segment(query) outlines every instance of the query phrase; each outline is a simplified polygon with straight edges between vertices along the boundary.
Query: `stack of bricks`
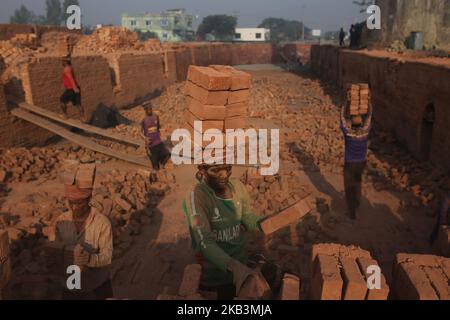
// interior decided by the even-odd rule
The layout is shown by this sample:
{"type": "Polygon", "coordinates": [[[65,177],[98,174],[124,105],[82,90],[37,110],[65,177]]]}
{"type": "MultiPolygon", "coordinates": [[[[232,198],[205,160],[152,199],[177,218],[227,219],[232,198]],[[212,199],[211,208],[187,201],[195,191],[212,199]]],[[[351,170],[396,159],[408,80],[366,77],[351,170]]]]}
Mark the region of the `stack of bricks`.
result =
{"type": "Polygon", "coordinates": [[[449,284],[450,274],[450,258],[441,257],[429,255],[407,254],[397,254],[393,272],[393,286],[394,298],[402,300],[450,300],[450,288],[449,284]]]}
{"type": "Polygon", "coordinates": [[[245,129],[247,123],[248,109],[251,81],[251,76],[244,72],[239,71],[229,66],[213,65],[209,67],[190,66],[188,72],[188,78],[186,83],[185,92],[187,99],[187,108],[185,112],[185,119],[191,134],[194,132],[194,121],[202,121],[202,131],[204,132],[209,129],[217,129],[223,133],[228,129],[245,129]]]}
{"type": "Polygon", "coordinates": [[[370,92],[368,84],[360,83],[362,84],[352,84],[348,86],[347,97],[349,111],[349,115],[352,116],[364,115],[368,114],[369,109],[370,97],[370,92]]]}
{"type": "Polygon", "coordinates": [[[371,275],[367,273],[371,266],[378,266],[378,263],[371,256],[369,252],[353,246],[347,246],[336,244],[319,244],[312,247],[312,270],[313,274],[311,282],[310,298],[314,300],[387,300],[389,293],[389,289],[385,277],[381,273],[381,289],[368,289],[368,280],[371,275]]]}

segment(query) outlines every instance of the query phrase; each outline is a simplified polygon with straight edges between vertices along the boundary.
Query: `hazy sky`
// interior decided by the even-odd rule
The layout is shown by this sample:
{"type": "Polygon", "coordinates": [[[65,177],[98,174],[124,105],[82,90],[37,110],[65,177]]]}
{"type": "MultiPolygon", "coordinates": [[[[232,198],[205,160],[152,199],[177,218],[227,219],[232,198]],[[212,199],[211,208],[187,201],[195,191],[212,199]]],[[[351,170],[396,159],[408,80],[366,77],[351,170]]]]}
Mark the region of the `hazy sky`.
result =
{"type": "MultiPolygon", "coordinates": [[[[359,12],[359,8],[349,0],[225,0],[97,0],[80,0],[84,24],[94,25],[99,24],[120,24],[120,17],[122,13],[157,12],[173,8],[186,8],[190,14],[199,15],[199,22],[205,16],[211,14],[237,14],[239,18],[238,25],[242,27],[255,27],[265,18],[270,16],[288,19],[304,20],[307,26],[324,30],[335,30],[344,25],[346,29],[352,23],[360,21],[362,16],[359,12]]],[[[0,23],[8,23],[10,16],[22,3],[37,14],[45,14],[45,0],[0,0],[0,23]]]]}

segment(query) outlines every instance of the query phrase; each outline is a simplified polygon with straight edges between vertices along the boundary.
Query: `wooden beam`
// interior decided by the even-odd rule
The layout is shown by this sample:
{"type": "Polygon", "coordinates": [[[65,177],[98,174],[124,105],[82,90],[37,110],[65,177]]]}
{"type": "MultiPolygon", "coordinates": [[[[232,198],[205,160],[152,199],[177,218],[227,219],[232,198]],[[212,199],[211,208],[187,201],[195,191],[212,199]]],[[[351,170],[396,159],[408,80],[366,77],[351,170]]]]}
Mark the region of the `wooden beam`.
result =
{"type": "Polygon", "coordinates": [[[150,167],[150,163],[147,157],[125,154],[106,147],[94,142],[87,138],[74,133],[68,130],[62,126],[40,116],[29,112],[20,108],[15,108],[10,112],[15,116],[32,123],[40,127],[50,131],[64,138],[73,143],[96,152],[104,154],[124,161],[146,167],[150,167]]]}

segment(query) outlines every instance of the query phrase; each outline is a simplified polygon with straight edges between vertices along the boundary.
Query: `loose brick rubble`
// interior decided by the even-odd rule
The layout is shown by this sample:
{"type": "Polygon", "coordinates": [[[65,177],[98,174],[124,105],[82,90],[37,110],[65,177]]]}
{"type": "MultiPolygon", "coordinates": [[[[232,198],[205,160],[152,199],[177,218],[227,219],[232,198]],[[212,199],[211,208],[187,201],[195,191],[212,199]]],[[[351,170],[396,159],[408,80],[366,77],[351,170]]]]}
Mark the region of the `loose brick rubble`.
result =
{"type": "Polygon", "coordinates": [[[378,266],[377,262],[373,260],[369,252],[353,246],[347,246],[336,244],[319,244],[312,247],[312,267],[313,273],[310,294],[310,298],[316,300],[384,300],[388,299],[389,289],[383,274],[381,281],[381,289],[368,289],[367,277],[371,275],[366,275],[367,267],[374,265],[378,266]]]}

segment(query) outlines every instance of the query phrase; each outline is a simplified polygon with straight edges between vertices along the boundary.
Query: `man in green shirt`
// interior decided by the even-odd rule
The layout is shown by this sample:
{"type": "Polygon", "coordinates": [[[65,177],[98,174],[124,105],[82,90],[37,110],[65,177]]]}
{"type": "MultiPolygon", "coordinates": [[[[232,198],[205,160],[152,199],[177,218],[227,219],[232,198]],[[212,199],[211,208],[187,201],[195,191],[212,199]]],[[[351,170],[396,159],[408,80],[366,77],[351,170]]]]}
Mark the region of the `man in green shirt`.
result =
{"type": "Polygon", "coordinates": [[[229,165],[203,165],[198,166],[197,178],[199,182],[193,189],[189,191],[183,203],[183,208],[188,220],[193,247],[203,268],[201,285],[206,289],[217,290],[218,300],[230,300],[237,296],[241,298],[267,298],[270,293],[270,288],[261,273],[247,267],[246,238],[244,231],[261,231],[259,224],[260,220],[252,211],[249,197],[244,185],[238,179],[230,179],[233,167],[229,165]]]}

